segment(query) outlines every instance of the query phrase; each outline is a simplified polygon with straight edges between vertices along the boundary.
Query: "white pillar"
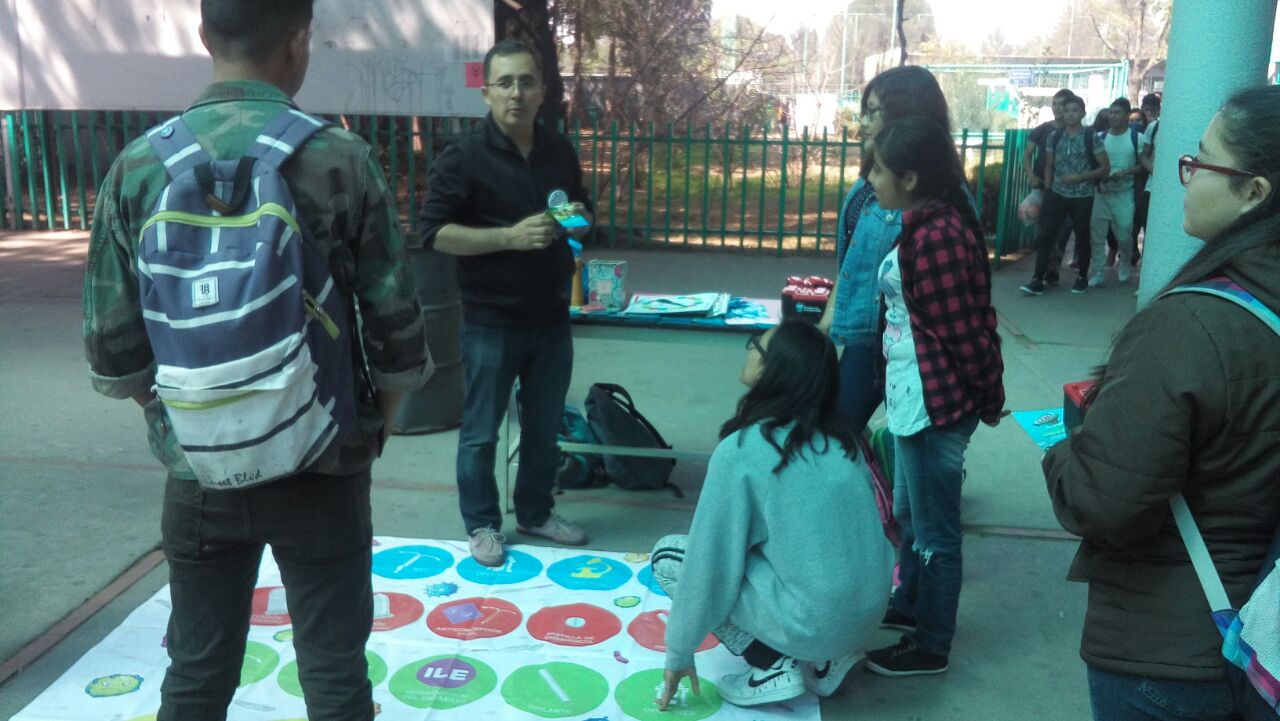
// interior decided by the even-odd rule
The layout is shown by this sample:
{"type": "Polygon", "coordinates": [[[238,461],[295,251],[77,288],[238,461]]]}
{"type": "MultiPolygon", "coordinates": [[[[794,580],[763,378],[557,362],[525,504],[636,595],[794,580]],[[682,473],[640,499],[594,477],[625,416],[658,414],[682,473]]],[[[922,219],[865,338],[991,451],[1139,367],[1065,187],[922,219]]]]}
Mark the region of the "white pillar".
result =
{"type": "Polygon", "coordinates": [[[1184,191],[1177,177],[1177,159],[1184,154],[1196,154],[1200,137],[1219,107],[1231,93],[1243,87],[1266,83],[1277,4],[1277,0],[1174,0],[1160,128],[1156,139],[1155,171],[1150,183],[1151,199],[1138,304],[1145,305],[1201,246],[1201,242],[1182,232],[1184,191]]]}

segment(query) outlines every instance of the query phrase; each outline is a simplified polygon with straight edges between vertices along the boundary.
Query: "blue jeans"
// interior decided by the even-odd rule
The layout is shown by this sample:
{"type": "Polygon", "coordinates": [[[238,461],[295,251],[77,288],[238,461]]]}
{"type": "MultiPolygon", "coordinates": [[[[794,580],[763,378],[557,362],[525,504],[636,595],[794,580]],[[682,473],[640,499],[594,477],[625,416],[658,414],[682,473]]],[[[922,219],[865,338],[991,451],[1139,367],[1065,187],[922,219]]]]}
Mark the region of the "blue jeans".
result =
{"type": "Polygon", "coordinates": [[[370,475],[367,471],[347,477],[303,473],[243,490],[205,491],[194,481],[169,478],[165,489],[161,523],[162,545],[170,570],[171,613],[167,633],[167,650],[171,660],[162,683],[158,721],[223,721],[241,677],[256,581],[264,548],[269,543],[281,574],[308,718],[314,721],[373,721],[373,704],[364,649],[372,628],[370,475]]]}
{"type": "MultiPolygon", "coordinates": [[[[1103,671],[1089,666],[1088,677],[1091,704],[1095,721],[1231,721],[1235,719],[1256,717],[1239,715],[1235,694],[1227,681],[1199,682],[1144,678],[1139,676],[1103,671]]],[[[1252,689],[1243,689],[1252,694],[1252,689]]]]}
{"type": "Polygon", "coordinates": [[[964,453],[979,420],[974,416],[942,428],[930,427],[913,435],[895,437],[895,477],[894,514],[901,527],[900,583],[891,600],[891,607],[915,620],[917,630],[910,635],[920,648],[931,654],[948,656],[954,634],[962,576],[960,503],[964,453]]]}
{"type": "Polygon", "coordinates": [[[877,355],[880,350],[877,337],[873,335],[847,346],[843,349],[840,361],[837,411],[852,427],[857,433],[861,433],[870,418],[883,399],[883,395],[875,388],[877,355]]]}
{"type": "Polygon", "coordinates": [[[502,528],[502,515],[495,475],[498,428],[507,410],[515,379],[520,379],[521,438],[518,469],[513,497],[518,525],[527,528],[545,524],[555,504],[552,497],[559,454],[557,439],[572,371],[573,347],[568,323],[541,328],[521,329],[485,326],[463,322],[461,337],[466,389],[456,466],[460,509],[468,535],[480,527],[502,528]]]}

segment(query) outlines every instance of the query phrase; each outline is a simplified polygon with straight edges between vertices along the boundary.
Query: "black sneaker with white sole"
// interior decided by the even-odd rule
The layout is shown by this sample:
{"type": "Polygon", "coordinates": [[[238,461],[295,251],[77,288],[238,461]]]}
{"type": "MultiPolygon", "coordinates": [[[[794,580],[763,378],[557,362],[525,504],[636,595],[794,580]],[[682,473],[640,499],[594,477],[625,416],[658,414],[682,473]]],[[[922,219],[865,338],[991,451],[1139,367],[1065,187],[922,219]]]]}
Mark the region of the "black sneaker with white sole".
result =
{"type": "Polygon", "coordinates": [[[752,706],[785,701],[799,697],[806,692],[805,681],[799,663],[791,657],[782,656],[768,669],[752,668],[745,673],[725,675],[720,680],[718,690],[722,698],[732,704],[739,706],[752,706]]]}
{"type": "Polygon", "coordinates": [[[1044,294],[1045,290],[1045,284],[1043,280],[1037,279],[1033,279],[1026,284],[1019,287],[1024,294],[1035,296],[1039,296],[1044,294]]]}
{"type": "Polygon", "coordinates": [[[1083,294],[1087,292],[1089,287],[1088,279],[1084,275],[1080,275],[1073,284],[1070,291],[1074,294],[1083,294]]]}
{"type": "Polygon", "coordinates": [[[949,669],[948,657],[929,653],[921,649],[905,634],[896,645],[867,653],[867,669],[879,675],[890,677],[898,677],[944,673],[949,669]]]}

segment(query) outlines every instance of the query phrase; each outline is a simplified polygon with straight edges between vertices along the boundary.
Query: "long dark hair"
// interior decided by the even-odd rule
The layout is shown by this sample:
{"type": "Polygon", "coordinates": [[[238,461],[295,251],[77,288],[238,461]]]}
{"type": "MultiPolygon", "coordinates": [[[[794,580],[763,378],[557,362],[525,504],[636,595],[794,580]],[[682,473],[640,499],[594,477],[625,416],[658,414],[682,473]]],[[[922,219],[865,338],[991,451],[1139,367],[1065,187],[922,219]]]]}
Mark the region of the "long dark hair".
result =
{"type": "MultiPolygon", "coordinates": [[[[1238,257],[1259,248],[1280,242],[1280,115],[1280,86],[1259,86],[1238,91],[1227,100],[1218,113],[1223,144],[1235,159],[1238,169],[1269,181],[1271,188],[1269,196],[1203,245],[1159,292],[1157,297],[1178,286],[1201,281],[1218,275],[1238,257]]],[[[1231,189],[1238,191],[1250,178],[1232,176],[1229,181],[1231,189]]],[[[1106,364],[1095,367],[1094,378],[1101,379],[1105,374],[1106,364]]],[[[1089,395],[1090,400],[1100,390],[1101,384],[1095,384],[1089,395]]]]}
{"type": "MultiPolygon", "coordinates": [[[[913,116],[923,116],[944,128],[948,134],[952,131],[946,99],[934,75],[925,68],[917,66],[899,66],[885,71],[875,76],[866,86],[862,94],[861,111],[865,114],[870,96],[874,93],[878,97],[881,116],[886,123],[913,116]]],[[[877,151],[875,147],[864,151],[859,176],[866,178],[875,161],[877,151]]]]}
{"type": "MultiPolygon", "coordinates": [[[[985,248],[984,230],[964,190],[967,186],[964,171],[949,130],[926,117],[917,115],[907,117],[888,123],[875,137],[877,162],[896,175],[914,172],[918,178],[915,193],[918,197],[953,206],[976,237],[980,246],[985,248]]],[[[904,226],[901,237],[910,237],[910,230],[904,226]]]]}
{"type": "Polygon", "coordinates": [[[766,351],[762,355],[762,371],[758,380],[740,399],[734,416],[724,423],[720,430],[721,439],[757,423],[764,438],[779,452],[781,459],[772,471],[779,472],[806,446],[819,450],[816,445],[822,435],[824,443],[835,441],[851,456],[857,453],[855,435],[836,410],[839,377],[836,351],[831,341],[811,323],[792,319],[784,322],[776,328],[766,351]],[[794,423],[783,444],[777,441],[776,430],[794,423]]]}

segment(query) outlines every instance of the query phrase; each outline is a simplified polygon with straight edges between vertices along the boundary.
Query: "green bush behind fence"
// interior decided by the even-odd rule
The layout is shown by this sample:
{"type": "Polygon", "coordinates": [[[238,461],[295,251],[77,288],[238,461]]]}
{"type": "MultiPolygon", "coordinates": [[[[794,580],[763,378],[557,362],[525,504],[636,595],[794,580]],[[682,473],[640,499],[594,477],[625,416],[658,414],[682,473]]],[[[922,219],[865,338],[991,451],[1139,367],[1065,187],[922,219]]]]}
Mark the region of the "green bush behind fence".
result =
{"type": "MultiPolygon", "coordinates": [[[[862,149],[846,128],[838,133],[783,130],[771,133],[762,127],[622,126],[615,122],[605,127],[573,125],[566,133],[578,149],[588,190],[596,204],[597,228],[589,243],[597,247],[685,247],[785,254],[834,252],[836,219],[843,198],[857,178],[862,149]]],[[[19,111],[0,114],[0,144],[4,149],[0,188],[0,226],[17,229],[84,230],[91,222],[96,191],[114,158],[127,143],[167,117],[167,113],[83,111],[19,111]]],[[[956,137],[980,214],[995,240],[996,259],[1029,243],[1029,233],[1016,219],[1016,205],[1028,190],[1020,159],[1026,131],[962,131],[956,137]]],[[[407,229],[412,229],[432,161],[449,138],[473,128],[477,120],[368,116],[330,117],[367,139],[376,149],[398,199],[407,229]]]]}

